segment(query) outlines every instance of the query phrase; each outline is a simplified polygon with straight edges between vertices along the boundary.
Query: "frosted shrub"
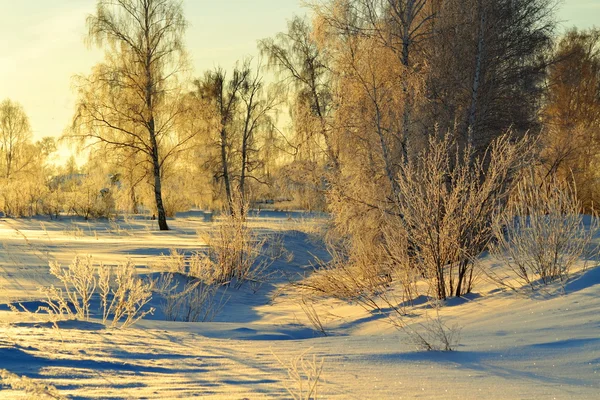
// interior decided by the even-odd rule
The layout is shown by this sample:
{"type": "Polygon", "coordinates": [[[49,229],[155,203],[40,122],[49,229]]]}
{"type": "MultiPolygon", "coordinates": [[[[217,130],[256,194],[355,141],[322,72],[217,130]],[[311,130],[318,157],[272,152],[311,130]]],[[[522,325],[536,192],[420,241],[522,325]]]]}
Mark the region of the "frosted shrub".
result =
{"type": "Polygon", "coordinates": [[[171,249],[169,256],[163,256],[159,264],[158,269],[165,271],[171,274],[180,274],[187,277],[199,280],[208,285],[224,283],[219,280],[221,276],[217,263],[213,262],[207,254],[200,252],[195,252],[189,256],[187,256],[176,249],[171,249]]]}
{"type": "Polygon", "coordinates": [[[23,391],[29,395],[31,399],[48,399],[63,400],[68,398],[61,395],[55,387],[51,385],[41,383],[41,382],[29,378],[25,376],[19,376],[4,369],[0,369],[0,384],[9,386],[14,390],[19,390],[23,391]]]}
{"type": "Polygon", "coordinates": [[[74,313],[76,318],[87,320],[90,315],[90,301],[95,290],[97,282],[95,274],[95,268],[92,263],[91,256],[86,258],[76,257],[68,267],[64,268],[59,264],[55,262],[50,262],[50,273],[60,280],[64,289],[55,288],[52,286],[45,291],[49,298],[48,305],[52,307],[57,314],[71,314],[71,310],[65,302],[65,297],[74,308],[74,313]],[[55,303],[49,299],[56,299],[55,303]]]}
{"type": "Polygon", "coordinates": [[[309,295],[321,297],[332,297],[344,301],[354,301],[367,310],[381,310],[381,297],[386,295],[390,281],[389,271],[385,272],[381,267],[381,262],[375,261],[380,258],[377,254],[372,252],[373,248],[370,244],[365,244],[357,238],[351,242],[343,240],[335,245],[330,245],[329,252],[332,258],[329,262],[319,261],[318,267],[313,274],[295,285],[309,295]]]}
{"type": "MultiPolygon", "coordinates": [[[[492,222],[496,211],[503,209],[531,149],[530,142],[526,139],[513,143],[509,134],[497,139],[482,158],[477,158],[472,147],[460,150],[449,135],[440,140],[431,138],[427,151],[413,161],[403,164],[398,175],[398,193],[395,215],[386,215],[386,226],[406,231],[407,245],[404,251],[408,253],[410,265],[427,279],[435,298],[442,300],[452,296],[461,296],[471,291],[476,277],[475,261],[486,248],[493,235],[492,222]]],[[[406,260],[405,255],[389,252],[392,259],[406,260]]]]}
{"type": "Polygon", "coordinates": [[[102,265],[97,267],[92,263],[92,258],[89,256],[84,258],[78,257],[66,268],[55,262],[50,263],[50,272],[61,281],[62,287],[51,286],[40,290],[46,295],[46,306],[39,308],[57,317],[64,317],[89,320],[90,316],[90,301],[94,295],[98,295],[100,299],[100,310],[104,324],[110,321],[110,326],[124,328],[132,325],[148,314],[154,312],[153,308],[143,310],[151,299],[152,293],[152,284],[141,279],[136,275],[134,266],[130,262],[116,267],[113,273],[109,267],[102,265]]]}
{"type": "Polygon", "coordinates": [[[534,290],[555,281],[565,284],[574,265],[588,254],[593,237],[599,227],[597,219],[592,217],[590,226],[586,228],[583,217],[580,213],[581,205],[573,186],[560,182],[554,178],[544,182],[537,182],[533,176],[519,183],[513,200],[505,213],[500,213],[494,227],[494,232],[497,240],[491,247],[491,252],[494,257],[508,267],[508,277],[501,277],[496,274],[491,276],[498,282],[514,289],[520,286],[527,286],[534,290]]]}
{"type": "MultiPolygon", "coordinates": [[[[508,134],[496,139],[485,154],[478,156],[472,147],[461,148],[449,134],[441,138],[432,137],[423,152],[401,164],[390,188],[390,196],[386,201],[363,204],[347,198],[343,190],[332,190],[330,196],[337,230],[343,243],[341,252],[332,253],[333,261],[319,271],[319,275],[309,283],[319,292],[366,303],[376,303],[392,282],[402,285],[402,304],[418,296],[416,280],[424,280],[429,286],[428,295],[440,300],[455,296],[459,297],[471,292],[478,276],[477,260],[493,236],[492,227],[495,213],[505,207],[516,180],[520,178],[524,166],[530,159],[531,142],[526,138],[515,142],[508,134]]],[[[350,189],[361,186],[364,181],[349,181],[350,189]]],[[[374,193],[377,187],[370,187],[374,193]]]]}
{"type": "Polygon", "coordinates": [[[264,278],[264,271],[271,264],[272,259],[262,251],[267,240],[258,237],[248,226],[245,216],[228,214],[219,221],[216,227],[203,237],[208,247],[208,253],[204,255],[198,254],[195,269],[197,274],[203,275],[203,279],[224,284],[230,284],[234,281],[237,288],[247,281],[258,281],[264,278]],[[207,277],[209,271],[212,275],[207,277]]]}
{"type": "Polygon", "coordinates": [[[103,315],[103,322],[111,321],[111,327],[118,327],[125,328],[131,326],[145,316],[154,312],[154,308],[143,310],[144,306],[151,300],[153,286],[152,282],[145,282],[136,275],[134,266],[129,261],[125,264],[116,266],[116,271],[111,273],[111,271],[108,267],[100,266],[98,271],[99,275],[99,281],[98,285],[101,299],[101,307],[103,315]]]}
{"type": "Polygon", "coordinates": [[[407,334],[408,339],[418,350],[433,351],[454,351],[458,348],[462,328],[457,325],[449,325],[441,318],[440,311],[441,306],[438,302],[434,302],[429,304],[434,311],[433,317],[429,312],[424,315],[424,321],[410,326],[405,324],[402,320],[398,319],[393,321],[397,328],[407,334]]]}
{"type": "Polygon", "coordinates": [[[45,200],[48,196],[48,190],[43,181],[41,176],[33,176],[21,175],[17,178],[8,179],[4,178],[0,179],[0,187],[2,187],[0,194],[0,210],[6,214],[14,217],[31,216],[36,215],[43,211],[43,205],[45,200]]]}

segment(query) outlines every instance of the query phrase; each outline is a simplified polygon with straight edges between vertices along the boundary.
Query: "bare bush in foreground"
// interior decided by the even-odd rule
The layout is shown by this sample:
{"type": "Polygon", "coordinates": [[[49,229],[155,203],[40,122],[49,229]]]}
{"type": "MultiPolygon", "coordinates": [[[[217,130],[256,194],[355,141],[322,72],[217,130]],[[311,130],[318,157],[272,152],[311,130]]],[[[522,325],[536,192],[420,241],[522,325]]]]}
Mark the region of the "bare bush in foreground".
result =
{"type": "Polygon", "coordinates": [[[65,269],[55,262],[50,263],[50,272],[60,280],[64,288],[57,288],[53,286],[41,289],[46,296],[46,307],[40,307],[40,311],[45,311],[57,318],[65,317],[89,320],[90,316],[90,301],[96,292],[100,298],[100,309],[104,323],[111,321],[111,327],[127,328],[148,314],[154,313],[153,307],[143,311],[144,306],[151,300],[152,290],[152,283],[146,282],[137,276],[135,268],[130,262],[116,267],[113,273],[109,267],[102,265],[97,267],[93,264],[91,256],[84,258],[76,257],[72,263],[65,269]]]}
{"type": "Polygon", "coordinates": [[[396,327],[407,334],[410,342],[416,346],[418,350],[433,351],[454,351],[459,344],[461,329],[458,325],[449,325],[444,322],[439,313],[439,305],[435,304],[432,308],[436,311],[433,317],[430,313],[424,314],[425,321],[411,326],[406,325],[402,320],[397,319],[393,322],[396,327]]]}
{"type": "MultiPolygon", "coordinates": [[[[404,229],[407,236],[407,252],[412,266],[427,279],[436,298],[442,300],[450,296],[461,296],[472,291],[475,277],[474,262],[484,250],[493,236],[492,223],[496,211],[504,208],[515,182],[527,160],[531,147],[528,138],[515,142],[507,135],[495,140],[484,157],[476,158],[473,148],[469,147],[461,151],[448,135],[441,140],[430,138],[428,150],[415,161],[409,161],[402,166],[398,178],[397,216],[389,215],[387,225],[396,229],[404,229]]],[[[407,258],[402,255],[390,254],[396,258],[407,258]]]]}
{"type": "Polygon", "coordinates": [[[318,391],[324,364],[324,358],[318,360],[316,356],[306,357],[310,349],[293,358],[287,362],[283,362],[280,358],[273,354],[282,367],[286,368],[290,384],[286,386],[287,391],[294,400],[318,400],[318,391]]]}
{"type": "Polygon", "coordinates": [[[501,213],[494,227],[495,236],[497,240],[491,247],[491,254],[509,268],[509,276],[504,278],[490,272],[493,279],[505,286],[515,289],[522,286],[526,286],[534,290],[558,280],[562,285],[568,280],[570,272],[574,265],[593,251],[597,252],[597,248],[590,250],[592,240],[600,225],[595,215],[591,215],[589,228],[585,226],[584,218],[580,213],[582,204],[578,199],[574,186],[561,182],[554,178],[544,182],[538,182],[532,174],[531,178],[521,181],[517,188],[514,200],[510,204],[506,213],[501,213]]]}
{"type": "Polygon", "coordinates": [[[154,312],[154,308],[143,310],[144,306],[151,300],[153,286],[152,282],[146,282],[138,277],[135,272],[135,267],[128,261],[126,264],[118,265],[113,273],[108,267],[100,266],[98,270],[102,313],[104,324],[111,318],[111,327],[116,327],[125,328],[134,324],[145,316],[154,312]]]}
{"type": "Polygon", "coordinates": [[[57,298],[64,299],[62,294],[66,295],[66,299],[72,304],[75,309],[75,317],[86,320],[89,319],[90,313],[89,308],[91,298],[97,286],[96,269],[92,262],[91,257],[86,258],[76,257],[68,267],[64,268],[56,262],[50,262],[50,273],[60,280],[64,288],[64,293],[62,290],[52,287],[45,293],[57,299],[56,303],[59,307],[58,311],[63,311],[70,315],[70,309],[67,304],[57,298]]]}

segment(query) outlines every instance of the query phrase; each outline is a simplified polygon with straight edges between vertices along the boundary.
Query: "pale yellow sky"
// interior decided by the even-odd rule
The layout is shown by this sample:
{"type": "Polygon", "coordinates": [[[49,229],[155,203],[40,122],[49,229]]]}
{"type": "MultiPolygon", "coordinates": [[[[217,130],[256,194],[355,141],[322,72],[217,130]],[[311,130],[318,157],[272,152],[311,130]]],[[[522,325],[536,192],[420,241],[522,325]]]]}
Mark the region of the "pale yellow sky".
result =
{"type": "MultiPolygon", "coordinates": [[[[9,98],[22,103],[30,119],[35,139],[45,136],[59,136],[68,124],[72,115],[75,99],[71,84],[73,75],[89,73],[92,66],[102,58],[102,52],[96,49],[90,49],[84,44],[86,15],[94,12],[96,0],[0,0],[0,99],[9,98]]],[[[191,57],[194,74],[199,75],[205,70],[218,65],[229,68],[239,59],[256,53],[256,41],[285,29],[287,20],[293,15],[305,13],[298,0],[239,0],[227,1],[187,0],[184,4],[186,16],[190,24],[186,37],[188,51],[191,57]]]]}
{"type": "MultiPolygon", "coordinates": [[[[84,43],[86,16],[94,11],[96,0],[0,0],[0,99],[10,98],[21,103],[29,116],[35,138],[60,135],[68,124],[72,115],[75,98],[71,86],[72,76],[76,74],[86,74],[103,55],[100,51],[87,48],[84,43]]],[[[190,26],[186,36],[187,48],[192,60],[195,75],[199,75],[205,70],[219,65],[229,69],[235,61],[256,53],[256,41],[286,29],[286,20],[297,14],[304,15],[307,11],[301,7],[300,0],[188,0],[183,3],[190,26]]],[[[600,0],[565,0],[558,16],[568,26],[588,27],[600,20],[600,0]]]]}

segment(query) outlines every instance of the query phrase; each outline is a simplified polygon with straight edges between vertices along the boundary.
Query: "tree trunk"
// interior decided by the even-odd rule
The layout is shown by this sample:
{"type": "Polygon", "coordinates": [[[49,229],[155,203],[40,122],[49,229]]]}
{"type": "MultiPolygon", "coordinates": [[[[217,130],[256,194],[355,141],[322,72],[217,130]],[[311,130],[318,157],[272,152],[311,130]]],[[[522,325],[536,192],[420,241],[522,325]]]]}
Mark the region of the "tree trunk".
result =
{"type": "Polygon", "coordinates": [[[467,140],[467,144],[470,146],[474,146],[474,132],[473,132],[476,122],[478,106],[478,99],[480,87],[482,71],[482,67],[484,52],[484,37],[486,20],[482,2],[482,0],[478,1],[479,18],[480,16],[476,60],[472,87],[471,102],[468,113],[468,117],[464,135],[467,140]]]}
{"type": "Polygon", "coordinates": [[[240,201],[241,202],[240,207],[240,215],[243,217],[245,214],[245,183],[247,164],[247,160],[248,156],[247,152],[248,140],[248,136],[245,131],[242,143],[242,156],[241,173],[239,189],[240,201]]]}
{"type": "Polygon", "coordinates": [[[169,228],[166,219],[166,214],[163,203],[162,197],[162,193],[160,171],[160,165],[158,161],[158,156],[156,152],[154,152],[153,157],[154,186],[154,190],[157,212],[157,218],[160,231],[169,230],[169,228]]]}
{"type": "Polygon", "coordinates": [[[223,127],[220,134],[221,140],[221,157],[223,173],[223,177],[225,186],[226,194],[228,205],[229,210],[232,216],[234,213],[233,202],[231,186],[228,164],[227,155],[227,143],[226,139],[227,139],[226,129],[223,127]]]}
{"type": "Polygon", "coordinates": [[[245,183],[248,160],[248,144],[253,127],[251,127],[252,111],[253,109],[255,92],[256,88],[253,86],[251,95],[247,105],[246,115],[245,117],[242,141],[242,149],[241,172],[239,191],[241,204],[240,205],[240,214],[243,218],[246,212],[245,207],[245,183]]]}
{"type": "Polygon", "coordinates": [[[154,190],[158,224],[161,231],[169,230],[169,228],[166,219],[166,213],[164,207],[162,196],[161,174],[158,150],[158,145],[156,139],[154,118],[152,117],[149,122],[149,131],[152,148],[152,158],[154,181],[154,190]]]}
{"type": "Polygon", "coordinates": [[[135,187],[132,185],[130,189],[130,199],[132,203],[132,211],[135,215],[139,214],[139,211],[137,197],[135,191],[135,187]]]}
{"type": "Polygon", "coordinates": [[[408,140],[411,121],[412,105],[412,93],[409,93],[408,83],[410,63],[410,31],[412,24],[412,2],[409,3],[406,14],[406,22],[403,31],[402,56],[402,63],[404,68],[402,80],[402,88],[404,96],[404,104],[402,128],[402,136],[400,140],[401,148],[401,154],[403,163],[408,163],[408,140]]]}

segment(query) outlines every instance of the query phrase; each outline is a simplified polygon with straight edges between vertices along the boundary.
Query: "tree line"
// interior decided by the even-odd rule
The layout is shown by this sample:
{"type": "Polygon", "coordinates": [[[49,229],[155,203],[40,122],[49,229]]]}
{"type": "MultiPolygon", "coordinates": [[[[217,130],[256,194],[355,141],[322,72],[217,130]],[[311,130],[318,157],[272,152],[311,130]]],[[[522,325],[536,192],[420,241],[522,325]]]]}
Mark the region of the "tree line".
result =
{"type": "MultiPolygon", "coordinates": [[[[138,213],[143,207],[156,215],[160,230],[168,229],[167,216],[193,206],[223,208],[229,213],[243,215],[252,200],[280,198],[294,199],[293,206],[331,211],[339,232],[371,242],[381,242],[380,217],[398,217],[406,210],[401,201],[406,184],[406,167],[428,151],[431,138],[448,137],[452,144],[447,151],[460,154],[466,165],[489,164],[490,146],[509,130],[513,142],[527,135],[535,139],[536,174],[574,179],[584,207],[592,207],[600,193],[595,165],[600,117],[600,36],[597,29],[558,33],[554,0],[321,0],[310,5],[311,19],[291,18],[286,31],[259,41],[257,58],[242,60],[229,71],[219,67],[188,80],[189,65],[184,44],[187,23],[179,0],[98,0],[96,12],[87,18],[88,42],[106,51],[104,58],[88,75],[76,77],[77,107],[63,139],[90,149],[88,162],[81,171],[71,162],[60,170],[45,161],[55,148],[50,138],[33,144],[28,120],[22,107],[7,99],[0,108],[0,162],[3,185],[2,210],[9,215],[73,212],[89,217],[106,215],[121,210],[138,213]]],[[[446,160],[451,166],[459,162],[455,156],[446,160]]]]}

